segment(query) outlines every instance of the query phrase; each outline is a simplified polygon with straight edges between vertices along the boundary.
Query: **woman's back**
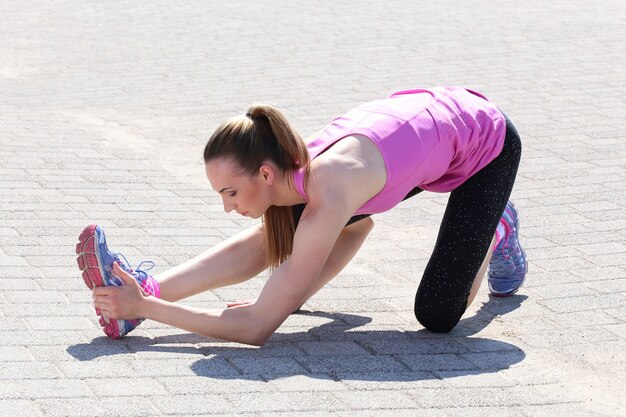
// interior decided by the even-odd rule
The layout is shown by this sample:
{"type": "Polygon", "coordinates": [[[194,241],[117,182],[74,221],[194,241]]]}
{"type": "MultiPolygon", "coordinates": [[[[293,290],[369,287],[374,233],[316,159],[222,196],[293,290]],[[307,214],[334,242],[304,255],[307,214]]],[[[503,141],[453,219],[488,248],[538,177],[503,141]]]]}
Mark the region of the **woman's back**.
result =
{"type": "MultiPolygon", "coordinates": [[[[367,214],[384,212],[397,204],[415,187],[438,192],[447,192],[453,190],[495,158],[502,148],[505,131],[504,117],[497,108],[477,93],[458,87],[441,87],[428,90],[410,90],[396,93],[387,98],[366,103],[333,120],[318,137],[306,144],[314,167],[316,157],[342,164],[338,171],[348,176],[351,167],[365,169],[364,173],[380,172],[379,163],[383,161],[385,169],[385,182],[378,188],[379,192],[371,197],[355,214],[367,214]],[[363,160],[374,165],[362,167],[363,160]],[[368,146],[364,137],[369,139],[374,146],[368,146]],[[373,154],[374,147],[379,151],[373,154]]],[[[295,172],[294,179],[298,192],[306,198],[303,170],[295,172]]]]}

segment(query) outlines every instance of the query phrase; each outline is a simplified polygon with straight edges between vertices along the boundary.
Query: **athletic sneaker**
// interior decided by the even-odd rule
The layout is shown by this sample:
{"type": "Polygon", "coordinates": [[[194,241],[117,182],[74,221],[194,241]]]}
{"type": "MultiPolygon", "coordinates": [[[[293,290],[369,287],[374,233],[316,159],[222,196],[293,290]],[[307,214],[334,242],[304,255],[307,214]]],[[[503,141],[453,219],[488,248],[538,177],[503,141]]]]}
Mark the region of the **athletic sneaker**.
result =
{"type": "MultiPolygon", "coordinates": [[[[77,261],[79,268],[82,272],[83,279],[88,288],[107,286],[122,286],[123,284],[120,278],[116,277],[113,272],[113,263],[118,262],[120,266],[137,280],[144,292],[155,297],[160,297],[160,289],[157,281],[140,267],[145,263],[153,264],[148,270],[155,265],[151,262],[142,262],[135,270],[131,269],[125,257],[121,254],[113,253],[108,249],[104,232],[100,226],[92,224],[86,227],[79,237],[79,241],[76,247],[77,261]]],[[[108,319],[102,315],[100,310],[96,307],[96,312],[100,317],[99,322],[106,335],[114,339],[121,338],[139,325],[144,319],[122,320],[108,319]]]]}
{"type": "Polygon", "coordinates": [[[508,202],[501,219],[504,223],[507,231],[506,237],[499,242],[495,249],[490,262],[488,274],[488,283],[491,294],[495,296],[503,297],[512,295],[517,292],[524,282],[528,267],[526,255],[519,242],[519,220],[517,211],[512,203],[508,202]]]}

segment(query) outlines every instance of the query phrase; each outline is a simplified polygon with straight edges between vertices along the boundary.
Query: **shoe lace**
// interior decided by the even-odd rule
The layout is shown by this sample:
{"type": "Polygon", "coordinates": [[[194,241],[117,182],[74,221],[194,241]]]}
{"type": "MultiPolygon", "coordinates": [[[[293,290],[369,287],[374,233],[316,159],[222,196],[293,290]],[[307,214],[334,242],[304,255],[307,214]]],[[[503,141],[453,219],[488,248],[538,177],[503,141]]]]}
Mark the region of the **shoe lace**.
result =
{"type": "Polygon", "coordinates": [[[120,253],[115,253],[115,259],[119,262],[121,267],[127,272],[132,275],[139,278],[143,282],[148,276],[147,272],[155,267],[155,262],[151,261],[144,260],[139,263],[135,269],[131,267],[130,263],[124,255],[120,253]],[[145,264],[149,266],[146,268],[141,268],[145,264]]]}

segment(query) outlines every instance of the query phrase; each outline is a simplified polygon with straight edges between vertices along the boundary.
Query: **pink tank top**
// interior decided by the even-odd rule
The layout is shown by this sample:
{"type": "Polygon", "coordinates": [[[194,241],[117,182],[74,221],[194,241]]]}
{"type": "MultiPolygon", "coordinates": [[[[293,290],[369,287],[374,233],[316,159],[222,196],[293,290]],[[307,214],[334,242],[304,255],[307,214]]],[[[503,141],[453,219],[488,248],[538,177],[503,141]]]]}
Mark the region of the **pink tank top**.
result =
{"type": "MultiPolygon", "coordinates": [[[[371,214],[385,212],[398,204],[415,187],[434,192],[450,192],[498,156],[503,146],[506,129],[505,119],[501,112],[482,95],[473,91],[458,87],[439,87],[430,89],[419,89],[396,92],[387,98],[366,103],[333,120],[317,138],[306,145],[312,160],[338,141],[348,136],[356,134],[364,135],[375,143],[382,155],[387,169],[387,180],[382,190],[357,210],[354,214],[371,214]]],[[[294,171],[294,181],[297,191],[308,201],[304,185],[304,169],[294,171]]]]}

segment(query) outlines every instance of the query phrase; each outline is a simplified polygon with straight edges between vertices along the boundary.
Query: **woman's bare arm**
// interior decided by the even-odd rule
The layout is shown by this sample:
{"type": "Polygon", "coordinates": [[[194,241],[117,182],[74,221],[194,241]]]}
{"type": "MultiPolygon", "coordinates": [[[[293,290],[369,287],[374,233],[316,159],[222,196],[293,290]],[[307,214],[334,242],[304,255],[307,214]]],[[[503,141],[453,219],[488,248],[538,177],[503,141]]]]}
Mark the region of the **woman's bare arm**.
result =
{"type": "MultiPolygon", "coordinates": [[[[373,192],[365,187],[355,187],[347,180],[337,181],[336,173],[329,170],[325,175],[318,172],[317,179],[323,186],[309,188],[310,201],[302,215],[294,239],[294,248],[290,257],[277,268],[269,278],[256,302],[249,305],[217,311],[207,311],[174,304],[168,301],[142,295],[139,286],[131,276],[125,276],[124,280],[127,285],[120,287],[102,287],[93,289],[97,305],[106,317],[115,319],[148,318],[205,336],[261,346],[293,311],[300,307],[309,296],[319,288],[320,275],[346,223],[352,215],[373,192]]],[[[237,259],[230,259],[231,267],[237,259]]]]}
{"type": "Polygon", "coordinates": [[[114,319],[128,319],[136,317],[144,317],[185,330],[209,337],[255,345],[262,345],[287,317],[305,301],[307,297],[316,287],[320,274],[339,235],[354,209],[341,202],[334,205],[329,204],[319,207],[309,205],[303,214],[294,239],[294,249],[292,255],[276,269],[269,278],[256,302],[247,306],[216,311],[208,311],[177,304],[143,294],[135,279],[115,264],[115,273],[123,279],[125,285],[118,287],[98,287],[93,290],[95,303],[105,316],[114,319]]]}
{"type": "Polygon", "coordinates": [[[305,211],[298,227],[294,241],[294,250],[291,256],[277,268],[269,278],[256,302],[244,307],[230,308],[220,311],[209,311],[181,305],[143,294],[135,279],[116,264],[114,268],[115,274],[121,277],[125,285],[118,287],[99,287],[93,289],[95,304],[105,317],[116,319],[128,319],[136,317],[144,317],[204,336],[254,345],[263,345],[270,336],[291,313],[303,303],[307,296],[315,287],[322,269],[338,236],[350,215],[348,211],[344,213],[338,212],[336,207],[325,207],[312,212],[305,211]]]}

